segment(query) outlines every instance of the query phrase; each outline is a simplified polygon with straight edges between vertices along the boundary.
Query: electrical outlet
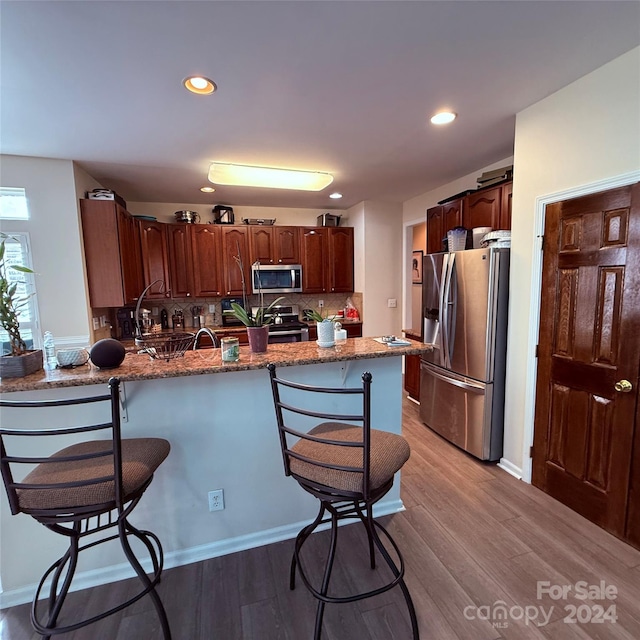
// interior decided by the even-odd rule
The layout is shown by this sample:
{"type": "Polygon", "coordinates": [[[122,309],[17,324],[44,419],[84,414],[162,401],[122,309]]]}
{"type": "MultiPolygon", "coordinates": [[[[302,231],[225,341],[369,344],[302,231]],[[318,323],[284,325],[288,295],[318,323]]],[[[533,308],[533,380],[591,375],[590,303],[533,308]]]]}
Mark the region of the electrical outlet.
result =
{"type": "Polygon", "coordinates": [[[223,489],[219,489],[208,492],[208,496],[209,510],[211,512],[225,509],[224,508],[224,502],[223,489]]]}
{"type": "Polygon", "coordinates": [[[104,315],[100,317],[100,326],[101,328],[106,326],[107,324],[107,317],[104,315]]]}
{"type": "Polygon", "coordinates": [[[388,308],[396,308],[397,306],[397,299],[390,298],[389,300],[388,298],[388,308]]]}
{"type": "Polygon", "coordinates": [[[215,312],[215,304],[209,304],[209,313],[214,314],[215,312]]]}
{"type": "Polygon", "coordinates": [[[98,330],[100,327],[99,319],[97,317],[93,317],[92,319],[93,327],[94,330],[98,330]]]}
{"type": "Polygon", "coordinates": [[[318,306],[319,308],[323,308],[324,306],[324,300],[320,299],[318,302],[318,306]]]}

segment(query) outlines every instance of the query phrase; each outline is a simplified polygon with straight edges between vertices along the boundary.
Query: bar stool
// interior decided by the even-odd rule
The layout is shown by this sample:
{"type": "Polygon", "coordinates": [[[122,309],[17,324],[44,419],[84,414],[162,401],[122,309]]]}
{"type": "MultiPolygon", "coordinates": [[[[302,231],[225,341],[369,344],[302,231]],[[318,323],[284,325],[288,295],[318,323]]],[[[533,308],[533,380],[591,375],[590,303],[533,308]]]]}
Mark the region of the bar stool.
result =
{"type": "Polygon", "coordinates": [[[409,445],[401,435],[371,429],[370,392],[372,377],[367,371],[362,377],[362,388],[338,388],[318,387],[289,381],[277,376],[275,364],[268,364],[284,466],[285,475],[293,477],[303,489],[319,499],[320,507],[316,519],[300,531],[296,538],[290,572],[290,589],[295,589],[296,570],[305,585],[318,601],[315,624],[314,640],[320,640],[325,604],[330,603],[349,603],[377,595],[399,586],[407,605],[414,640],[420,639],[414,606],[404,579],[404,562],[398,546],[384,527],[373,518],[372,508],[392,487],[395,474],[410,457],[409,445]],[[339,520],[356,519],[362,522],[367,534],[371,570],[376,568],[376,548],[391,571],[394,577],[382,586],[368,591],[342,596],[329,595],[329,584],[336,554],[339,520]],[[301,551],[306,540],[322,523],[330,523],[330,545],[320,588],[313,587],[301,563],[301,551]],[[329,403],[331,395],[361,396],[357,413],[329,413],[309,408],[313,394],[319,394],[312,406],[329,403]],[[321,422],[309,430],[301,430],[299,423],[308,418],[294,419],[296,415],[310,417],[321,422]],[[381,540],[378,531],[383,534],[398,559],[396,563],[381,540]]]}
{"type": "Polygon", "coordinates": [[[84,398],[36,401],[0,400],[0,407],[21,409],[12,416],[20,416],[22,410],[35,411],[39,408],[50,408],[59,424],[67,425],[75,411],[105,416],[107,421],[80,426],[54,426],[35,430],[23,428],[0,428],[0,468],[12,515],[26,513],[52,531],[67,537],[69,544],[67,551],[46,570],[36,590],[31,609],[31,621],[36,631],[45,638],[73,631],[98,621],[123,609],[149,593],[158,616],[165,640],[172,639],[165,610],[155,588],[161,577],[163,565],[163,554],[160,542],[154,533],[133,527],[128,518],[152,480],[155,471],[169,453],[170,443],[160,438],[141,438],[121,439],[119,379],[110,378],[108,393],[84,398]],[[114,539],[119,540],[126,557],[142,583],[142,588],[136,595],[112,608],[86,619],[62,626],[56,624],[72,582],[80,552],[114,539]],[[85,441],[62,448],[52,455],[9,455],[6,449],[12,445],[41,450],[45,445],[75,434],[89,434],[102,430],[110,432],[109,439],[85,441]],[[147,576],[129,543],[129,536],[136,538],[145,546],[154,568],[151,577],[147,576]],[[40,595],[49,576],[48,603],[46,614],[40,611],[40,595]],[[13,479],[20,465],[35,465],[20,482],[13,479]],[[68,406],[94,404],[98,409],[72,410],[68,406]],[[85,542],[85,537],[103,533],[110,534],[85,542]]]}

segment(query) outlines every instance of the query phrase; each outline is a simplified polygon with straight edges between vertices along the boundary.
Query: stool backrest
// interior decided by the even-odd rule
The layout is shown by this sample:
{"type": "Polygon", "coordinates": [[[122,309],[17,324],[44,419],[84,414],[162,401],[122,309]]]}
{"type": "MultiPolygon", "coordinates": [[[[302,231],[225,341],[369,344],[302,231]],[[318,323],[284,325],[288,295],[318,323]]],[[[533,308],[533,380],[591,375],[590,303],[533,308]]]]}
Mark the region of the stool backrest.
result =
{"type": "MultiPolygon", "coordinates": [[[[275,364],[268,364],[270,377],[285,473],[291,476],[291,459],[295,458],[312,465],[326,469],[362,474],[362,492],[364,499],[368,499],[370,491],[370,458],[371,436],[370,401],[371,373],[365,372],[362,376],[362,386],[355,388],[339,388],[321,387],[292,382],[277,376],[275,364]],[[361,440],[353,441],[339,440],[312,435],[291,425],[295,415],[308,416],[322,422],[356,423],[362,430],[361,440]],[[301,455],[291,448],[299,438],[328,447],[355,447],[362,451],[361,464],[350,466],[332,464],[319,459],[301,455]],[[330,413],[306,408],[305,403],[312,394],[341,395],[360,396],[358,413],[330,413]],[[284,402],[281,398],[281,387],[295,390],[295,404],[291,401],[284,402]]],[[[303,479],[297,478],[299,482],[305,483],[303,479]]],[[[312,487],[306,487],[313,493],[312,487]]]]}
{"type": "MultiPolygon", "coordinates": [[[[0,468],[12,515],[23,511],[35,516],[40,515],[38,510],[25,510],[20,507],[19,493],[29,491],[46,491],[55,492],[62,489],[79,488],[90,485],[113,482],[115,506],[119,509],[123,508],[121,434],[120,415],[119,380],[115,377],[108,380],[109,392],[91,397],[51,400],[18,401],[0,399],[0,408],[15,408],[27,411],[45,408],[58,408],[80,405],[105,403],[111,418],[106,422],[77,426],[62,426],[48,425],[42,429],[20,428],[8,428],[4,426],[5,416],[3,414],[3,425],[0,429],[0,468]],[[29,467],[24,473],[20,473],[20,479],[36,465],[56,464],[79,461],[89,461],[108,456],[113,457],[113,473],[99,477],[51,484],[27,484],[14,480],[14,473],[20,465],[29,467]],[[108,429],[110,444],[107,449],[76,455],[58,455],[60,456],[26,454],[20,455],[11,455],[6,451],[10,441],[18,447],[14,439],[26,439],[30,441],[28,447],[29,453],[40,444],[50,444],[49,438],[68,440],[68,436],[99,431],[108,429]]],[[[48,510],[43,509],[41,515],[51,515],[48,510]]],[[[61,415],[60,422],[65,421],[61,415]]],[[[52,414],[47,413],[47,419],[52,414]]]]}

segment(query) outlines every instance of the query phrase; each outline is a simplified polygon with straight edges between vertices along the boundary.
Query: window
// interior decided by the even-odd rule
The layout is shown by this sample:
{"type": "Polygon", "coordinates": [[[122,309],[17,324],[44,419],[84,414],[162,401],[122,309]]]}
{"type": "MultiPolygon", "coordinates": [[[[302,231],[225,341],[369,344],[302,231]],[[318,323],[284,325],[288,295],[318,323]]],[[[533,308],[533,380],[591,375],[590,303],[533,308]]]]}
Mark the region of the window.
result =
{"type": "MultiPolygon", "coordinates": [[[[17,291],[21,297],[31,294],[26,305],[19,314],[20,330],[22,337],[27,344],[28,348],[38,348],[40,344],[37,316],[37,308],[35,292],[35,281],[34,274],[24,273],[7,268],[7,276],[10,282],[18,282],[17,291]]],[[[5,258],[7,264],[18,264],[32,268],[31,254],[29,244],[29,237],[27,233],[21,232],[12,232],[6,240],[5,245],[5,258]]],[[[0,327],[0,346],[4,354],[10,351],[8,332],[0,327]]]]}
{"type": "Polygon", "coordinates": [[[29,215],[28,205],[25,188],[4,187],[0,187],[0,219],[8,219],[29,220],[29,215]]]}

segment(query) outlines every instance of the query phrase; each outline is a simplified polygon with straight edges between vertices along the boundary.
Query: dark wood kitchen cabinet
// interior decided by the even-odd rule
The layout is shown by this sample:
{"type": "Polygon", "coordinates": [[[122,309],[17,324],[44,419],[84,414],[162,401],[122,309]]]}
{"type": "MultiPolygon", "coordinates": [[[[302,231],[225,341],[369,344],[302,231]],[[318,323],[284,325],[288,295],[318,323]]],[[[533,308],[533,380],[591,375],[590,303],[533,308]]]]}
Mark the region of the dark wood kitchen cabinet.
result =
{"type": "Polygon", "coordinates": [[[329,248],[328,279],[329,287],[328,291],[332,293],[353,292],[354,288],[354,232],[353,227],[328,227],[328,242],[329,248]]]}
{"type": "Polygon", "coordinates": [[[444,234],[444,226],[442,214],[442,206],[436,206],[427,210],[427,214],[426,225],[427,229],[426,250],[427,254],[441,252],[443,249],[443,245],[442,241],[444,234]]]}
{"type": "Polygon", "coordinates": [[[170,290],[173,297],[180,298],[194,297],[195,293],[192,242],[192,225],[184,224],[168,224],[167,229],[168,252],[169,258],[170,290]]]}
{"type": "MultiPolygon", "coordinates": [[[[420,355],[405,355],[405,362],[404,388],[410,398],[418,402],[420,401],[420,355]]],[[[405,331],[404,333],[407,338],[421,342],[422,339],[419,333],[414,333],[411,331],[405,331]]]]}
{"type": "Polygon", "coordinates": [[[190,225],[191,243],[193,262],[194,295],[197,297],[218,296],[222,295],[223,278],[222,273],[222,255],[221,230],[214,225],[190,225]]]}
{"type": "Polygon", "coordinates": [[[324,293],[327,289],[327,265],[329,257],[328,240],[328,227],[302,227],[299,229],[300,235],[300,255],[302,268],[303,292],[308,293],[324,293]]]}
{"type": "Polygon", "coordinates": [[[482,190],[467,196],[463,216],[463,226],[468,229],[472,229],[478,227],[490,227],[494,229],[500,229],[500,218],[502,199],[502,189],[499,185],[498,187],[482,190]]]}
{"type": "Polygon", "coordinates": [[[251,294],[250,248],[248,227],[235,226],[222,228],[222,266],[223,280],[222,295],[243,295],[242,276],[236,257],[240,256],[243,263],[247,293],[251,294]]]}
{"type": "Polygon", "coordinates": [[[90,304],[94,308],[119,307],[135,302],[144,288],[138,226],[135,219],[122,207],[114,201],[80,199],[82,231],[88,282],[90,304]]]}
{"type": "Polygon", "coordinates": [[[145,287],[155,282],[144,298],[152,300],[170,298],[172,294],[169,273],[169,260],[167,236],[167,225],[159,222],[139,219],[140,241],[144,281],[145,287]]]}
{"type": "Polygon", "coordinates": [[[500,216],[500,224],[499,229],[503,230],[507,230],[511,229],[512,196],[512,182],[509,182],[502,185],[501,205],[500,216]]]}
{"type": "Polygon", "coordinates": [[[262,264],[298,264],[300,260],[299,236],[297,227],[285,226],[249,226],[251,263],[258,261],[262,264]]]}

